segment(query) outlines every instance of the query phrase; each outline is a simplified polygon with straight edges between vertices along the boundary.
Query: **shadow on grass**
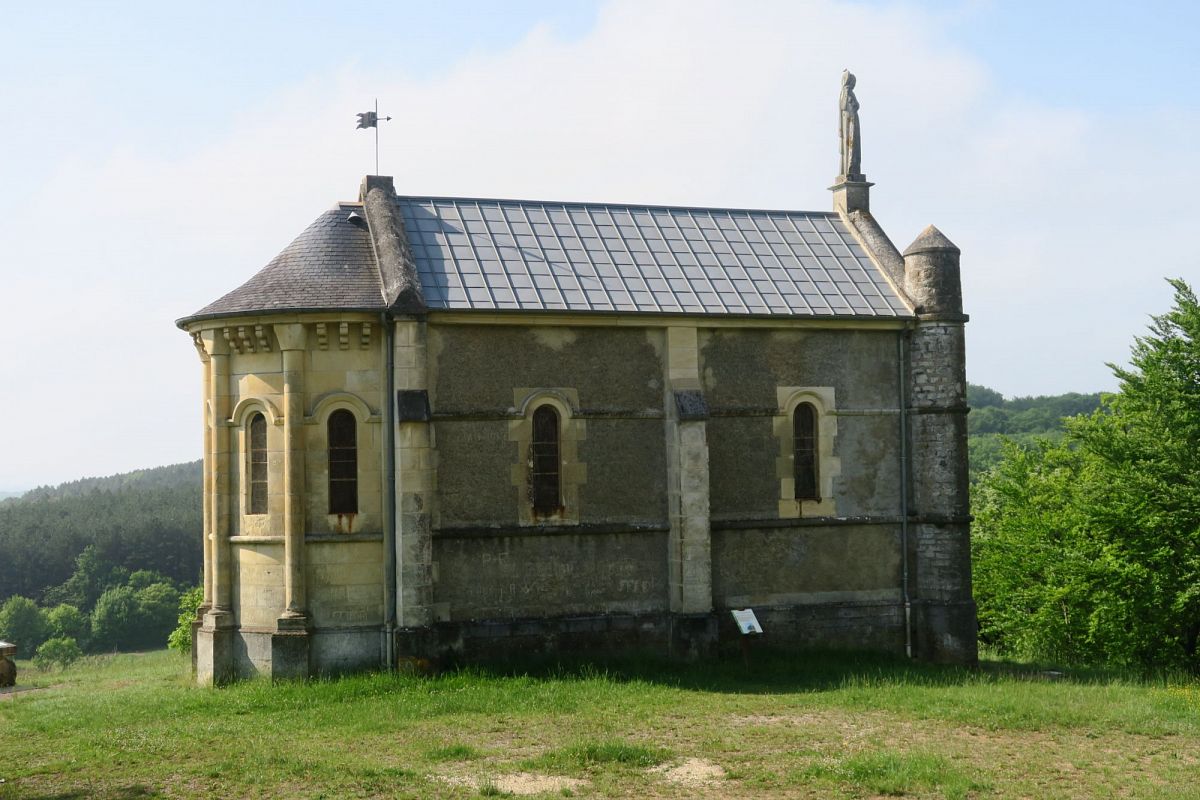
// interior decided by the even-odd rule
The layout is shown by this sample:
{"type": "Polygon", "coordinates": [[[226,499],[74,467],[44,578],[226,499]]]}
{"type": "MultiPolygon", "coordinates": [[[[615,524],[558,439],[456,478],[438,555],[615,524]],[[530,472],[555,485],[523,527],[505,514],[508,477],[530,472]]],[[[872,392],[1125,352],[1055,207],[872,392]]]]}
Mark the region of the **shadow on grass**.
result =
{"type": "Polygon", "coordinates": [[[763,647],[753,652],[747,665],[739,655],[686,663],[653,656],[619,657],[608,659],[534,658],[482,665],[462,666],[452,669],[488,677],[581,678],[603,677],[615,681],[642,682],[689,690],[724,693],[765,693],[778,694],[832,691],[851,685],[902,684],[909,686],[945,687],[984,683],[1004,679],[1093,685],[1115,681],[1161,684],[1179,676],[1172,674],[1149,674],[1102,668],[1071,668],[998,661],[982,661],[978,667],[936,665],[876,652],[838,651],[793,651],[763,647]]]}
{"type": "MultiPolygon", "coordinates": [[[[140,798],[157,797],[157,793],[142,785],[130,785],[106,790],[101,794],[96,794],[95,788],[87,788],[62,792],[32,795],[28,794],[18,795],[25,800],[76,800],[102,798],[106,800],[136,800],[140,798]]],[[[0,797],[7,796],[0,792],[0,797]]]]}

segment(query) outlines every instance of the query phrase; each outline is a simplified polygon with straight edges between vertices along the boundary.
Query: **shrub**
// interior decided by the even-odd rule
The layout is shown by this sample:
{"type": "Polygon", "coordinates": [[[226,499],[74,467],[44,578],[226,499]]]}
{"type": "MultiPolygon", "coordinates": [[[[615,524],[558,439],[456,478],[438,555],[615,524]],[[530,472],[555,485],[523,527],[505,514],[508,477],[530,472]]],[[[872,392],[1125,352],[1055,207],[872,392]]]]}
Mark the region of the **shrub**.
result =
{"type": "Polygon", "coordinates": [[[81,657],[82,653],[74,638],[67,637],[56,637],[48,640],[39,647],[34,658],[34,662],[39,669],[46,671],[56,667],[65,670],[81,657]]]}
{"type": "Polygon", "coordinates": [[[74,606],[63,603],[47,611],[46,615],[49,627],[49,635],[53,638],[66,638],[75,640],[81,647],[86,647],[91,629],[90,618],[74,606]]]}
{"type": "Polygon", "coordinates": [[[50,627],[44,610],[40,608],[29,598],[18,596],[12,596],[0,608],[0,639],[20,645],[22,651],[26,654],[33,654],[36,650],[50,635],[50,627]]]}
{"type": "Polygon", "coordinates": [[[203,586],[197,586],[183,593],[179,598],[177,625],[168,638],[168,646],[183,653],[189,653],[192,646],[192,624],[195,619],[198,610],[203,601],[203,586]]]}

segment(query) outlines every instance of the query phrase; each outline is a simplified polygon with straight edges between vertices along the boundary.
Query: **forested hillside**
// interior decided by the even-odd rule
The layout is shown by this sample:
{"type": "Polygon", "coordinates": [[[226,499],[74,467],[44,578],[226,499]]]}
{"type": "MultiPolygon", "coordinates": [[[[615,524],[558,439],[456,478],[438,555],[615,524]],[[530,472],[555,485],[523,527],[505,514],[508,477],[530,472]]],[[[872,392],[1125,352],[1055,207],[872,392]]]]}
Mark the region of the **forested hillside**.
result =
{"type": "Polygon", "coordinates": [[[1010,441],[1022,447],[1032,447],[1038,440],[1047,439],[1057,441],[1063,437],[1064,419],[1080,414],[1089,414],[1100,406],[1101,398],[1099,393],[1086,394],[1072,393],[1050,396],[1017,397],[1007,401],[999,392],[983,386],[968,384],[968,404],[972,409],[968,419],[970,474],[973,483],[1003,458],[1003,442],[1010,441]]]}
{"type": "Polygon", "coordinates": [[[56,486],[41,486],[22,495],[19,500],[58,499],[69,497],[85,496],[96,491],[113,491],[126,489],[143,490],[157,488],[175,488],[187,486],[199,486],[202,475],[202,461],[197,461],[145,469],[103,477],[89,477],[63,483],[56,486]]]}
{"type": "Polygon", "coordinates": [[[34,490],[21,497],[0,502],[0,602],[12,595],[23,595],[43,603],[66,602],[82,607],[90,606],[109,583],[140,570],[152,570],[180,583],[191,584],[198,582],[201,568],[201,506],[200,461],[99,478],[89,478],[34,490]]]}

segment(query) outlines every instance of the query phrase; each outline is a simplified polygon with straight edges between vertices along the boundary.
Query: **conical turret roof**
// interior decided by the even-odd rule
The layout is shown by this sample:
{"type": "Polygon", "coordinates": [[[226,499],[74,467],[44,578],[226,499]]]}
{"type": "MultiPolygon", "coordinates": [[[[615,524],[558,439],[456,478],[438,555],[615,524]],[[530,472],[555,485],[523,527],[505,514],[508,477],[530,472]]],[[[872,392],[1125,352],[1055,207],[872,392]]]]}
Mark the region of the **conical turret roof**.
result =
{"type": "Polygon", "coordinates": [[[350,310],[380,311],[385,308],[369,232],[365,223],[357,224],[349,220],[351,212],[363,213],[360,205],[340,203],[319,217],[261,270],[241,286],[189,316],[177,321],[180,325],[207,318],[285,311],[350,310]]]}

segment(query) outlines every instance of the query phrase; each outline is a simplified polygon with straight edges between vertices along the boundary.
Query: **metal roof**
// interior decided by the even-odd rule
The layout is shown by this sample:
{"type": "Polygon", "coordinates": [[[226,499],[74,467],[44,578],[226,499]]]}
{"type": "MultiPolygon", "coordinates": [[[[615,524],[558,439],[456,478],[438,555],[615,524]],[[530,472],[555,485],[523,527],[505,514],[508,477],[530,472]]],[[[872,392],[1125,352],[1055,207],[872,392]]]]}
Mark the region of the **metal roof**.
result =
{"type": "Polygon", "coordinates": [[[426,302],[430,309],[489,309],[824,316],[908,317],[911,312],[835,213],[770,211],[400,196],[398,200],[426,302]]]}
{"type": "MultiPolygon", "coordinates": [[[[813,317],[910,317],[913,313],[836,214],[830,213],[395,196],[426,308],[433,310],[485,310],[766,315],[813,317]]],[[[387,310],[370,230],[349,220],[350,212],[364,212],[361,204],[342,203],[318,217],[302,234],[245,284],[180,321],[180,326],[199,319],[277,311],[354,310],[387,310]]]]}

